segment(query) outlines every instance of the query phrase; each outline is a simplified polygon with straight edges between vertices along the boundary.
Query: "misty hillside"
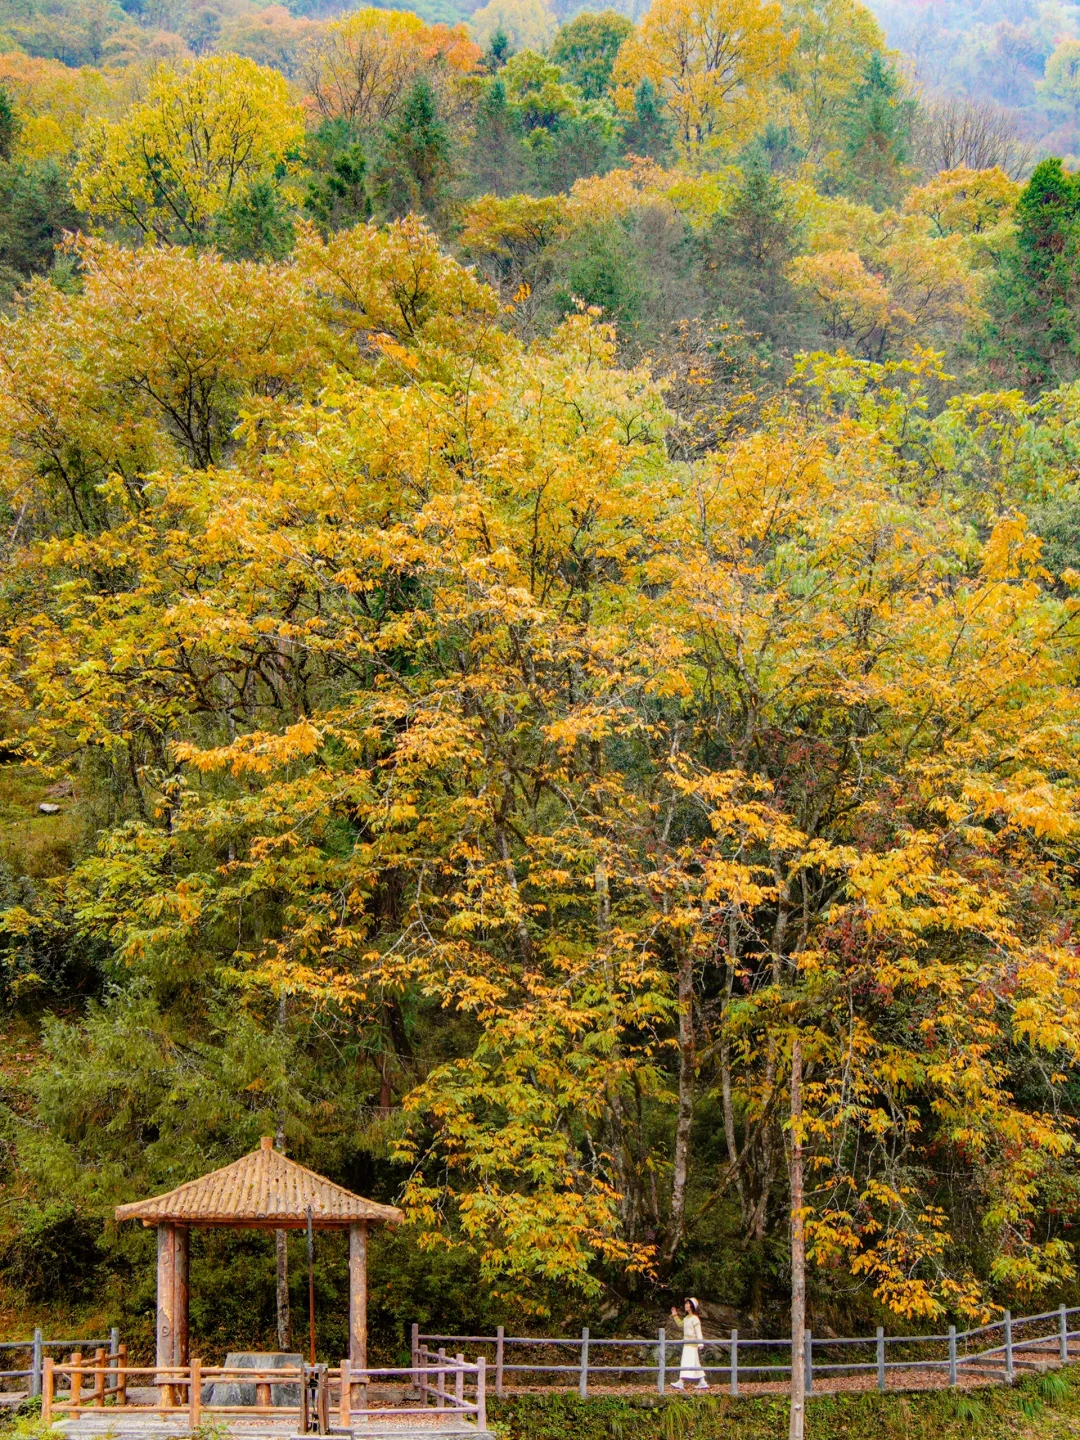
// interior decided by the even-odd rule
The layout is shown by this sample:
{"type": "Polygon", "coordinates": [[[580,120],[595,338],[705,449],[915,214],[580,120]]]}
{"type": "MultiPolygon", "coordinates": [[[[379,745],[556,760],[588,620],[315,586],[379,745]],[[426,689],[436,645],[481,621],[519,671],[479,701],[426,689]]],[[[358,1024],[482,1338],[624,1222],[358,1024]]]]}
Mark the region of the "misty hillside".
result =
{"type": "Polygon", "coordinates": [[[945,94],[966,96],[1007,109],[1020,131],[1041,153],[1080,154],[1080,5],[1052,0],[877,0],[870,6],[883,25],[889,42],[907,58],[920,85],[931,95],[945,94]]]}

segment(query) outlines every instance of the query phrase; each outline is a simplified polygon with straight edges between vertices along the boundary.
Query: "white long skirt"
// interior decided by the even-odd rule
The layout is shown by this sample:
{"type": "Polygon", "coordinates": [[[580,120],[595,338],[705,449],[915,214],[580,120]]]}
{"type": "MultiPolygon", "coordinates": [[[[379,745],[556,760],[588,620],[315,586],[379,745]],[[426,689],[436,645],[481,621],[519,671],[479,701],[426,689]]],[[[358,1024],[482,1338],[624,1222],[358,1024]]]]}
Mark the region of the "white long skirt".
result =
{"type": "Polygon", "coordinates": [[[698,1344],[683,1344],[680,1365],[680,1378],[682,1382],[692,1381],[699,1382],[705,1379],[705,1373],[701,1365],[699,1349],[698,1344]]]}

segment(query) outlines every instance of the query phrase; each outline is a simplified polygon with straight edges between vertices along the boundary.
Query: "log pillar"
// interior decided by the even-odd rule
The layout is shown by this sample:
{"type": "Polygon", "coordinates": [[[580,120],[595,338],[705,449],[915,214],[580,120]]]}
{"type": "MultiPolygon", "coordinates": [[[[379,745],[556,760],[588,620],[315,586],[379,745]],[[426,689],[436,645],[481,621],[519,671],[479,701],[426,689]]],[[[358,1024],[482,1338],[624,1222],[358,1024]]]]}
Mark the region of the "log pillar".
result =
{"type": "Polygon", "coordinates": [[[170,1367],[174,1362],[175,1262],[176,1227],[168,1222],[157,1225],[157,1329],[156,1362],[159,1366],[170,1367]]]}
{"type": "Polygon", "coordinates": [[[173,1365],[186,1366],[189,1360],[189,1276],[190,1230],[185,1226],[177,1226],[175,1230],[174,1249],[174,1327],[173,1365]]]}
{"type": "MultiPolygon", "coordinates": [[[[167,1369],[175,1364],[175,1312],[176,1294],[175,1271],[176,1227],[170,1223],[160,1223],[157,1228],[157,1308],[156,1365],[167,1369]]],[[[172,1406],[172,1386],[167,1375],[162,1374],[155,1377],[160,1393],[161,1403],[166,1406],[172,1406]]]]}
{"type": "Polygon", "coordinates": [[[367,1223],[363,1221],[349,1225],[349,1352],[350,1366],[354,1370],[367,1368],[367,1223]]]}

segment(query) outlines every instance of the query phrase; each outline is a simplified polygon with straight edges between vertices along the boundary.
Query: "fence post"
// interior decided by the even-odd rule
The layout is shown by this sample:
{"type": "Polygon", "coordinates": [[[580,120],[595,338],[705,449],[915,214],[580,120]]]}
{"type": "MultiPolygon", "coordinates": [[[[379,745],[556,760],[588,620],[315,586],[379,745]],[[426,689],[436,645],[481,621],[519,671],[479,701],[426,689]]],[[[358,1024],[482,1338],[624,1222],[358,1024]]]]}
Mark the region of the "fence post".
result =
{"type": "MultiPolygon", "coordinates": [[[[348,1430],[350,1426],[351,1398],[351,1378],[349,1357],[344,1357],[340,1363],[340,1376],[339,1423],[342,1428],[348,1430]]],[[[413,1356],[413,1384],[416,1380],[416,1354],[414,1349],[413,1356]]]]}
{"type": "Polygon", "coordinates": [[[419,1324],[414,1322],[411,1327],[411,1351],[412,1385],[418,1386],[419,1324]]]}
{"type": "Polygon", "coordinates": [[[501,1324],[497,1327],[496,1338],[496,1395],[501,1399],[504,1392],[504,1356],[505,1334],[504,1328],[501,1324]]]}
{"type": "Polygon", "coordinates": [[[436,1400],[436,1408],[441,1409],[445,1408],[446,1379],[445,1362],[446,1355],[445,1348],[440,1347],[438,1354],[438,1362],[436,1400]]]}
{"type": "Polygon", "coordinates": [[[808,1396],[813,1393],[813,1367],[812,1352],[813,1338],[810,1330],[806,1330],[805,1335],[804,1353],[805,1367],[805,1391],[808,1396]]]}
{"type": "Polygon", "coordinates": [[[117,1401],[118,1406],[127,1406],[127,1347],[126,1342],[119,1345],[118,1350],[117,1401]]]}
{"type": "Polygon", "coordinates": [[[43,1358],[42,1369],[42,1401],[41,1418],[43,1426],[47,1429],[51,1426],[54,1391],[54,1359],[50,1355],[43,1358]]]}
{"type": "Polygon", "coordinates": [[[587,1398],[588,1388],[589,1333],[588,1327],[584,1327],[582,1331],[581,1346],[581,1358],[579,1384],[579,1394],[582,1399],[587,1398]]]}
{"type": "Polygon", "coordinates": [[[477,1427],[480,1432],[484,1431],[487,1427],[486,1400],[486,1358],[482,1356],[477,1359],[477,1379],[476,1383],[477,1409],[477,1427]]]}
{"type": "Polygon", "coordinates": [[[93,1387],[93,1398],[92,1403],[94,1407],[103,1407],[105,1402],[106,1372],[105,1359],[107,1354],[103,1348],[99,1348],[94,1352],[93,1387]]]}
{"type": "Polygon", "coordinates": [[[464,1397],[464,1370],[465,1358],[463,1354],[458,1354],[454,1357],[456,1362],[455,1387],[455,1395],[456,1407],[459,1411],[463,1407],[464,1397]]]}
{"type": "Polygon", "coordinates": [[[42,1392],[42,1373],[43,1339],[41,1328],[35,1328],[33,1334],[30,1386],[30,1397],[39,1396],[42,1392]]]}
{"type": "MultiPolygon", "coordinates": [[[[111,1327],[110,1332],[110,1340],[108,1356],[108,1361],[110,1372],[114,1372],[119,1364],[119,1327],[111,1327]]],[[[113,1375],[111,1392],[107,1387],[107,1393],[117,1394],[119,1376],[113,1375]]]]}
{"type": "Polygon", "coordinates": [[[666,1378],[666,1329],[662,1326],[658,1332],[658,1358],[657,1381],[657,1391],[660,1396],[664,1395],[666,1378]]]}
{"type": "Polygon", "coordinates": [[[883,1326],[877,1326],[876,1338],[877,1380],[879,1392],[884,1393],[886,1388],[885,1351],[885,1334],[883,1326]]]}
{"type": "Polygon", "coordinates": [[[730,1347],[730,1392],[732,1396],[737,1396],[739,1392],[738,1381],[738,1331],[732,1329],[730,1347]]]}
{"type": "Polygon", "coordinates": [[[955,1388],[957,1381],[957,1342],[955,1325],[950,1325],[948,1333],[949,1341],[949,1384],[951,1388],[955,1388]]]}
{"type": "Polygon", "coordinates": [[[193,1358],[190,1363],[189,1402],[189,1427],[193,1433],[198,1429],[201,1422],[201,1413],[202,1363],[200,1358],[193,1358]]]}
{"type": "Polygon", "coordinates": [[[1066,1306],[1063,1302],[1059,1308],[1059,1330],[1060,1360],[1062,1365],[1068,1364],[1068,1323],[1066,1306]]]}
{"type": "Polygon", "coordinates": [[[1014,1378],[1012,1323],[1011,1311],[1007,1309],[1004,1314],[1006,1381],[1011,1384],[1014,1378]]]}
{"type": "Polygon", "coordinates": [[[71,1371],[70,1402],[73,1414],[80,1401],[81,1397],[82,1375],[81,1367],[83,1357],[80,1352],[73,1352],[70,1358],[71,1371]]]}

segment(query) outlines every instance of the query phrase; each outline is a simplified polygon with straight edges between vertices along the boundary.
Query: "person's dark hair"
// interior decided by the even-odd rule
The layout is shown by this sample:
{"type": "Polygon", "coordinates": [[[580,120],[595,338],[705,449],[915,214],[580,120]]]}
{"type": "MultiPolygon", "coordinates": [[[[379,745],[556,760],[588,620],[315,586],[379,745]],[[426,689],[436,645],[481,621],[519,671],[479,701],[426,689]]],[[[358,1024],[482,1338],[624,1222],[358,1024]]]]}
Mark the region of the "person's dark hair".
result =
{"type": "Polygon", "coordinates": [[[686,1297],[685,1304],[690,1306],[692,1313],[700,1317],[700,1305],[698,1300],[693,1297],[686,1297]]]}

